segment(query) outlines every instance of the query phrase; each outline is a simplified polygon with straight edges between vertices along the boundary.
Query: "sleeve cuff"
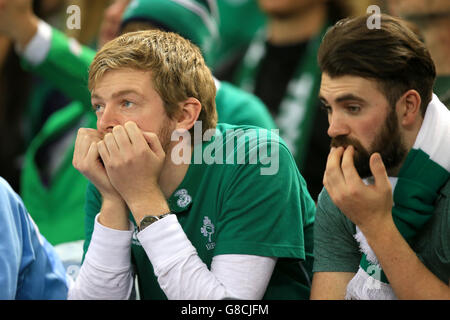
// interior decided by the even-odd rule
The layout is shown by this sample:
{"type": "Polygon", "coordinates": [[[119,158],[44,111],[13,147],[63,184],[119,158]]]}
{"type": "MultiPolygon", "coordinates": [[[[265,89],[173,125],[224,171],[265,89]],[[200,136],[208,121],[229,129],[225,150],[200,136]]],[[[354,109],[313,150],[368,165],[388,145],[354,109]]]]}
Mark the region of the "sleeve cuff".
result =
{"type": "Polygon", "coordinates": [[[17,53],[21,55],[25,60],[33,66],[39,65],[45,60],[48,55],[51,46],[52,32],[52,27],[44,21],[40,20],[38,24],[37,32],[25,48],[21,48],[16,45],[15,49],[17,53]]]}
{"type": "Polygon", "coordinates": [[[130,267],[131,251],[131,242],[134,231],[134,227],[130,221],[130,229],[126,231],[108,228],[100,224],[98,221],[99,213],[95,218],[94,230],[92,236],[86,256],[86,259],[98,266],[102,266],[106,269],[112,269],[116,270],[121,269],[126,269],[130,267]],[[114,269],[110,267],[114,265],[114,269]]]}
{"type": "Polygon", "coordinates": [[[155,270],[159,270],[180,256],[190,252],[195,253],[196,251],[179,223],[175,214],[172,214],[152,224],[137,234],[138,239],[145,251],[155,270]]]}

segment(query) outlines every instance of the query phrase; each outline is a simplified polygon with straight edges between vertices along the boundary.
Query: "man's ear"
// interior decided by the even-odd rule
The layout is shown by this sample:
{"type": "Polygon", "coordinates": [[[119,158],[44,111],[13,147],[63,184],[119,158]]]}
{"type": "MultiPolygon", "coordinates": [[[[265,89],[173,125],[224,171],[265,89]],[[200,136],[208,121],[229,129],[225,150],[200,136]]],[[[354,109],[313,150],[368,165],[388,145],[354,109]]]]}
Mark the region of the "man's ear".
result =
{"type": "Polygon", "coordinates": [[[177,124],[176,129],[183,129],[188,130],[192,128],[197,120],[200,114],[202,107],[200,102],[197,98],[190,97],[184,101],[179,103],[180,111],[177,116],[177,124]]]}
{"type": "Polygon", "coordinates": [[[414,89],[410,89],[401,96],[397,102],[396,107],[397,114],[400,124],[406,128],[410,128],[416,125],[419,118],[422,117],[421,110],[421,97],[419,93],[414,89]]]}

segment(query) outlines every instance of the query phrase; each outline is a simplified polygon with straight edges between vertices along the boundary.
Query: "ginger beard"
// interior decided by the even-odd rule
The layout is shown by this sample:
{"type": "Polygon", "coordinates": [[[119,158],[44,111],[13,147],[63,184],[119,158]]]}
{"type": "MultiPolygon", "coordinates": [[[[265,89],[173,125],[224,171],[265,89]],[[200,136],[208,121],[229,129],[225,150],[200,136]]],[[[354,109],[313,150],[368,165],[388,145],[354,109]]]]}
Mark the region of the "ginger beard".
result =
{"type": "Polygon", "coordinates": [[[175,125],[173,123],[170,119],[171,118],[166,118],[168,119],[165,119],[157,134],[158,138],[159,138],[161,145],[166,155],[168,154],[171,142],[171,138],[172,134],[175,129],[175,125]]]}
{"type": "Polygon", "coordinates": [[[391,108],[391,112],[388,115],[384,124],[380,129],[379,133],[375,138],[371,145],[369,150],[363,147],[361,143],[356,139],[345,136],[338,136],[331,139],[331,147],[336,147],[343,146],[344,148],[350,145],[354,146],[355,150],[354,157],[354,164],[357,171],[361,178],[367,178],[372,176],[369,163],[371,154],[378,152],[381,156],[387,171],[388,175],[392,175],[392,170],[397,169],[404,159],[407,153],[407,148],[405,147],[399,127],[397,116],[394,108],[391,108]]]}

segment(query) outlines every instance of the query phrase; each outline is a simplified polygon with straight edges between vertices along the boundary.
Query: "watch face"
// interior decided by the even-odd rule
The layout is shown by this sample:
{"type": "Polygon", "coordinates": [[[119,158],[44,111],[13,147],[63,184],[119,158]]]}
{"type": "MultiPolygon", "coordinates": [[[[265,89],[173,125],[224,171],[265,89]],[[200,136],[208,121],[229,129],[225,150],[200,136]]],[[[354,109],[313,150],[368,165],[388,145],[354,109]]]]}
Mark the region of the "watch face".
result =
{"type": "Polygon", "coordinates": [[[152,216],[147,216],[143,218],[139,226],[139,231],[141,231],[146,227],[150,225],[158,220],[160,220],[156,217],[152,216]]]}
{"type": "Polygon", "coordinates": [[[148,226],[157,221],[171,214],[171,212],[170,212],[157,216],[145,216],[141,221],[139,225],[139,231],[141,231],[148,226]]]}

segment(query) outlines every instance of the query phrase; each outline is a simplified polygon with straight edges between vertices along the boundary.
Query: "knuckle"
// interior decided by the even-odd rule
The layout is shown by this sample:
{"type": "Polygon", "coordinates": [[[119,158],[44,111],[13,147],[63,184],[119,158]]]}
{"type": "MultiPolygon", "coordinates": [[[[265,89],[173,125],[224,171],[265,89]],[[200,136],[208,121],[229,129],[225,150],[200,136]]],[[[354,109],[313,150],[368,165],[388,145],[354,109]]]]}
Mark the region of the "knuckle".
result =
{"type": "Polygon", "coordinates": [[[96,130],[91,128],[86,128],[83,127],[79,128],[77,133],[79,134],[77,135],[89,137],[90,136],[94,133],[97,132],[96,130]]]}
{"type": "Polygon", "coordinates": [[[84,165],[81,163],[83,162],[75,161],[74,164],[73,164],[76,169],[81,172],[85,172],[86,170],[84,169],[86,169],[84,165]]]}
{"type": "Polygon", "coordinates": [[[385,194],[387,194],[391,195],[392,193],[392,188],[390,184],[386,184],[386,186],[384,186],[383,190],[385,194]]]}
{"type": "Polygon", "coordinates": [[[134,152],[136,152],[136,156],[140,157],[148,155],[147,154],[147,149],[141,148],[139,148],[139,149],[134,152]]]}
{"type": "Polygon", "coordinates": [[[120,125],[116,125],[118,126],[115,126],[112,130],[113,133],[117,133],[121,131],[122,131],[123,127],[120,125]]]}
{"type": "Polygon", "coordinates": [[[348,190],[348,195],[350,199],[358,196],[359,195],[359,191],[358,189],[354,187],[350,187],[348,190]]]}
{"type": "Polygon", "coordinates": [[[330,195],[334,203],[339,207],[342,203],[342,199],[341,195],[337,194],[334,194],[330,195]]]}
{"type": "Polygon", "coordinates": [[[117,169],[118,165],[116,161],[112,160],[108,160],[110,161],[104,161],[104,165],[106,169],[110,170],[114,170],[117,169]]]}
{"type": "Polygon", "coordinates": [[[130,121],[127,121],[124,125],[127,127],[132,127],[136,126],[136,123],[134,121],[128,120],[130,121]]]}
{"type": "Polygon", "coordinates": [[[154,139],[158,136],[153,132],[149,132],[147,133],[150,138],[154,139]]]}
{"type": "Polygon", "coordinates": [[[128,156],[124,158],[123,163],[124,165],[128,166],[133,164],[134,160],[134,158],[129,156],[128,156]]]}

